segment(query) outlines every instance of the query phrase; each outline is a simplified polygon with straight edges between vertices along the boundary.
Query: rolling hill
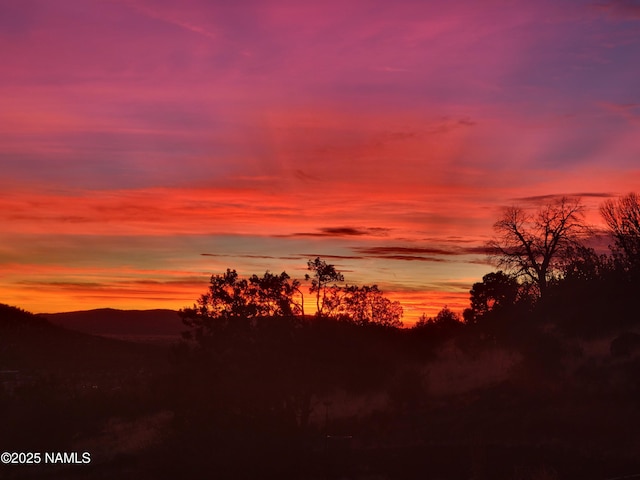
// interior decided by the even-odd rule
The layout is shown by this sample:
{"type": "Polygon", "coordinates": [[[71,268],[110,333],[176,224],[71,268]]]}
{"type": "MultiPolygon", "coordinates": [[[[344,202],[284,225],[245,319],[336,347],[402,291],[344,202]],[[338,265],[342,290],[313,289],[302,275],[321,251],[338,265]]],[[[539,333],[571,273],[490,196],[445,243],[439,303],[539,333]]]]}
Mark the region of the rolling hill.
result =
{"type": "Polygon", "coordinates": [[[185,328],[180,319],[177,311],[164,309],[146,310],[122,310],[106,308],[83,311],[77,311],[47,314],[38,314],[38,317],[45,319],[54,324],[76,331],[96,335],[126,338],[163,336],[177,339],[185,328]]]}
{"type": "Polygon", "coordinates": [[[53,323],[47,320],[46,316],[36,315],[13,306],[0,304],[0,369],[27,369],[45,372],[74,371],[113,369],[148,368],[166,362],[166,350],[152,345],[145,345],[105,338],[73,330],[53,323]]]}

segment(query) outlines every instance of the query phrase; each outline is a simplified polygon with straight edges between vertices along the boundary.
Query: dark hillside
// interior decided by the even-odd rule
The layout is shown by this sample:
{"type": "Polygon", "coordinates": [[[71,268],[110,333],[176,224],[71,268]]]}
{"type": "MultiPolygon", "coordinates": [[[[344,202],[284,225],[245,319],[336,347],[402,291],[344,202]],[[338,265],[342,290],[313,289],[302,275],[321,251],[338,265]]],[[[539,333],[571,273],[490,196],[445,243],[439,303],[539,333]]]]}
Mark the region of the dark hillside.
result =
{"type": "Polygon", "coordinates": [[[146,310],[122,310],[107,308],[84,311],[78,311],[37,315],[55,324],[76,331],[98,335],[138,336],[153,335],[179,336],[184,328],[177,311],[164,309],[146,310]]]}
{"type": "Polygon", "coordinates": [[[14,464],[0,465],[0,478],[105,478],[91,475],[92,470],[114,462],[114,458],[155,440],[155,422],[166,423],[170,413],[162,413],[155,387],[157,378],[166,373],[169,365],[168,348],[109,339],[70,330],[53,324],[41,317],[11,306],[0,304],[0,441],[4,450],[19,452],[88,452],[91,456],[91,465],[74,466],[64,465],[32,464],[26,465],[14,464]]]}
{"type": "Polygon", "coordinates": [[[68,375],[73,372],[151,368],[166,361],[166,350],[150,345],[143,345],[103,338],[74,331],[55,325],[44,318],[11,306],[0,304],[0,369],[36,370],[42,372],[63,372],[68,375]]]}

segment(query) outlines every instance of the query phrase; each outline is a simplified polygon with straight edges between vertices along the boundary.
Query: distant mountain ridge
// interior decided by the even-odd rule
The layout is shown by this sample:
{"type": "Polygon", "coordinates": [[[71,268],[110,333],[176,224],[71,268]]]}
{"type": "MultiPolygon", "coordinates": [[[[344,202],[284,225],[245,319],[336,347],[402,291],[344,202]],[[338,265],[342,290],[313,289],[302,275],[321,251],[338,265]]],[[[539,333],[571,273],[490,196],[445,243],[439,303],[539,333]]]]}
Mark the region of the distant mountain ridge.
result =
{"type": "Polygon", "coordinates": [[[123,310],[107,308],[57,313],[45,313],[37,315],[55,324],[76,331],[97,335],[121,335],[125,336],[138,335],[142,336],[147,335],[178,335],[186,329],[179,316],[178,311],[166,309],[140,310],[123,310]]]}
{"type": "Polygon", "coordinates": [[[67,328],[60,323],[56,324],[48,319],[46,315],[36,315],[22,309],[4,304],[0,304],[0,370],[19,370],[55,372],[92,372],[108,370],[120,371],[129,369],[133,366],[139,367],[155,367],[165,361],[165,350],[152,345],[135,344],[97,336],[67,328]]]}

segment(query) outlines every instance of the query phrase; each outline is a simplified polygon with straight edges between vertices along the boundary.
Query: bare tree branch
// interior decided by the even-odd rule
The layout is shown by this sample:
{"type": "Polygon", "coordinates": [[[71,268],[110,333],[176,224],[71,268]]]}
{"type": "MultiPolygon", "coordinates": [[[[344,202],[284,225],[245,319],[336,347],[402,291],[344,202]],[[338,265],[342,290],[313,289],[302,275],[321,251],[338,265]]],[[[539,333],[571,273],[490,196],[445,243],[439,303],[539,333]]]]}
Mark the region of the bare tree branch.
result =
{"type": "Polygon", "coordinates": [[[557,271],[568,247],[579,244],[580,240],[589,230],[584,221],[583,212],[584,208],[579,199],[563,198],[544,206],[533,214],[517,206],[505,208],[501,219],[494,224],[494,229],[497,235],[488,245],[493,251],[492,258],[498,266],[511,272],[512,274],[536,285],[541,296],[546,290],[549,281],[557,271]]]}

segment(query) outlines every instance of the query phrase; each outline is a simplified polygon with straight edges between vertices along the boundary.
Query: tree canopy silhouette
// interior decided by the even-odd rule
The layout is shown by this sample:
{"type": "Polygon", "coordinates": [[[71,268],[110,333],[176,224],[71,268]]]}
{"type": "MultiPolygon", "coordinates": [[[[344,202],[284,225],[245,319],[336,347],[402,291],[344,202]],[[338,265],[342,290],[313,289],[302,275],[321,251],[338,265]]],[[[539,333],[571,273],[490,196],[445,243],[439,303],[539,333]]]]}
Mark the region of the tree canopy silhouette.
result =
{"type": "Polygon", "coordinates": [[[471,305],[469,309],[465,310],[464,316],[466,323],[474,323],[479,319],[491,312],[500,310],[512,305],[517,301],[520,290],[520,286],[514,277],[506,274],[501,271],[489,273],[483,276],[482,282],[474,283],[470,292],[470,301],[471,305]]]}
{"type": "Polygon", "coordinates": [[[313,275],[306,274],[305,279],[311,281],[310,293],[316,293],[317,315],[330,314],[338,308],[340,302],[339,293],[339,288],[336,283],[344,281],[344,277],[332,264],[328,264],[323,260],[317,257],[313,260],[309,260],[307,263],[309,271],[313,272],[313,275]]]}
{"type": "Polygon", "coordinates": [[[497,235],[489,244],[498,266],[506,269],[527,282],[531,282],[537,287],[539,295],[543,296],[553,275],[558,272],[564,256],[570,246],[578,245],[582,235],[588,231],[583,219],[583,206],[579,199],[563,198],[543,206],[537,211],[532,213],[518,206],[506,208],[502,217],[493,225],[497,235]]]}
{"type": "Polygon", "coordinates": [[[614,253],[619,261],[623,262],[629,267],[636,269],[640,268],[640,195],[634,193],[631,193],[616,200],[608,200],[603,203],[600,209],[601,214],[614,237],[615,241],[614,253]]]}
{"type": "Polygon", "coordinates": [[[357,324],[361,325],[372,324],[395,327],[401,327],[402,323],[401,319],[403,312],[402,307],[398,301],[392,301],[383,296],[383,292],[379,290],[377,285],[359,287],[355,286],[346,286],[343,290],[343,295],[340,306],[340,311],[357,324]]]}
{"type": "Polygon", "coordinates": [[[278,275],[266,271],[262,277],[254,275],[247,279],[240,278],[235,270],[227,269],[223,275],[211,275],[208,291],[200,297],[192,308],[186,308],[181,310],[180,314],[184,323],[192,329],[185,336],[201,341],[206,337],[230,328],[239,328],[250,320],[257,317],[274,316],[291,316],[302,312],[301,302],[296,302],[293,297],[299,290],[300,283],[296,280],[291,280],[286,271],[278,275]]]}

